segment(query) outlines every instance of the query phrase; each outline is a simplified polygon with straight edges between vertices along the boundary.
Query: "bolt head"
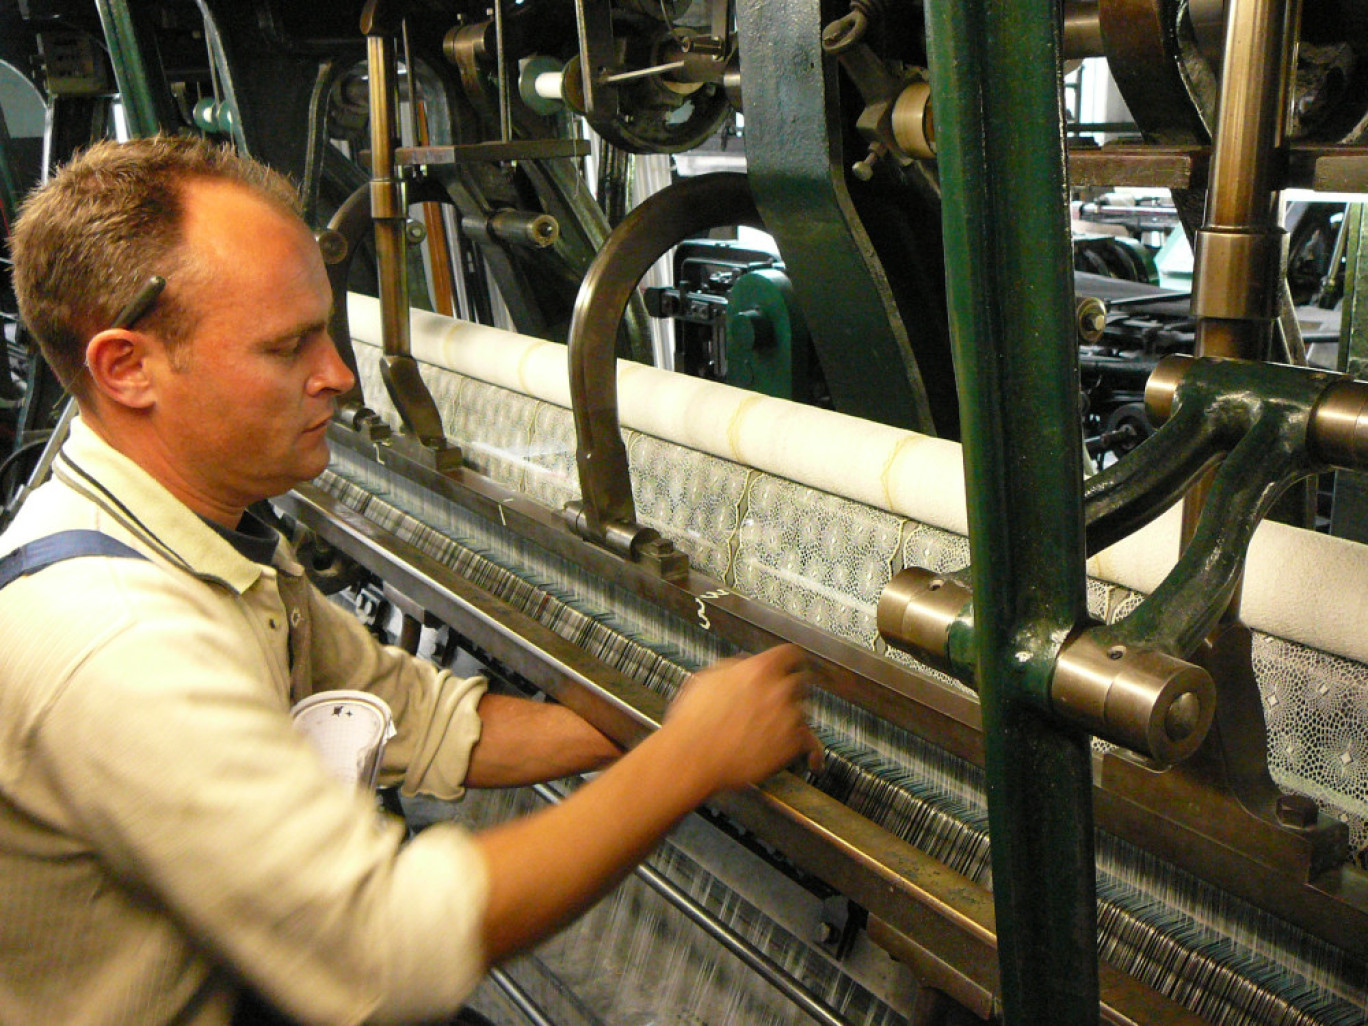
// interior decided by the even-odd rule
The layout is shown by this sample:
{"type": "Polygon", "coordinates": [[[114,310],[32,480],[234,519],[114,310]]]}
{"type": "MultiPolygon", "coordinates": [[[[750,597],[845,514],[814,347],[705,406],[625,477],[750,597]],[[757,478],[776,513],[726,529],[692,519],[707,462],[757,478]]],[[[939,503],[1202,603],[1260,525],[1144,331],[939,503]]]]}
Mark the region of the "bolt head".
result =
{"type": "Polygon", "coordinates": [[[1285,826],[1297,829],[1308,829],[1316,824],[1319,814],[1318,804],[1310,797],[1299,794],[1283,794],[1278,797],[1275,803],[1275,814],[1279,823],[1285,826]]]}

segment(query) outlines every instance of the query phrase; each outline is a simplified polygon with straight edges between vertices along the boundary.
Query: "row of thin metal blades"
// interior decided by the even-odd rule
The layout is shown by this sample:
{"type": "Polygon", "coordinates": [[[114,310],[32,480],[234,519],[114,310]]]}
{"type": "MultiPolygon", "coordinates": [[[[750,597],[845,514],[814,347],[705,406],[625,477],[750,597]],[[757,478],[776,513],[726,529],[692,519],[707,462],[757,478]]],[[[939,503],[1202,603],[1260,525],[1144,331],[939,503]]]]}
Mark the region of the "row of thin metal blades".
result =
{"type": "MultiPolygon", "coordinates": [[[[1099,835],[1099,946],[1106,960],[1216,1023],[1238,1024],[1346,1024],[1363,1022],[1368,971],[1343,953],[1113,838],[1099,835]]],[[[348,506],[642,684],[668,696],[696,668],[731,651],[715,637],[489,523],[373,463],[343,457],[318,483],[348,506]]],[[[817,695],[812,714],[828,752],[827,767],[814,784],[976,882],[991,885],[981,771],[831,695],[817,695]]]]}

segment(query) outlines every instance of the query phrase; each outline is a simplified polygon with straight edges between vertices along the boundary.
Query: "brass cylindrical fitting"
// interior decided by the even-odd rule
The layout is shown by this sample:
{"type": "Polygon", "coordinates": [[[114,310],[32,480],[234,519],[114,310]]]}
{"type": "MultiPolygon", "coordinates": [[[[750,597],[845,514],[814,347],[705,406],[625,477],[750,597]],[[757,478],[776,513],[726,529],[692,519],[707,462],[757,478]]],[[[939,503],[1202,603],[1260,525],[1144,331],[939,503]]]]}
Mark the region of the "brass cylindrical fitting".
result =
{"type": "Polygon", "coordinates": [[[882,592],[877,608],[877,624],[880,634],[886,642],[934,666],[949,670],[948,635],[950,628],[971,602],[971,592],[957,582],[928,570],[912,567],[896,574],[882,592]]]}
{"type": "Polygon", "coordinates": [[[1121,644],[1101,645],[1092,632],[1084,632],[1065,645],[1057,660],[1051,688],[1052,705],[1057,713],[1099,737],[1145,755],[1166,766],[1184,760],[1198,748],[1209,729],[1214,712],[1216,695],[1214,681],[1204,669],[1162,652],[1121,644]]]}
{"type": "Polygon", "coordinates": [[[1182,354],[1173,354],[1162,359],[1151,374],[1145,389],[1145,407],[1150,419],[1155,425],[1162,424],[1170,417],[1177,389],[1192,366],[1193,358],[1182,354]]]}

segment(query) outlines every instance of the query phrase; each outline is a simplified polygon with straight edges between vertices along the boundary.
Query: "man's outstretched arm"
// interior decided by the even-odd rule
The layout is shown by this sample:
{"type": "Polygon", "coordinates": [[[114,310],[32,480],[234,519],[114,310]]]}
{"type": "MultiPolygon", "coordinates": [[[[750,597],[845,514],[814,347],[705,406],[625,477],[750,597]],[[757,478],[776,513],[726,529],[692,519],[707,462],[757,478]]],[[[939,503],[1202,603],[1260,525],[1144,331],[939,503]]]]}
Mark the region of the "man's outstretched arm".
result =
{"type": "Polygon", "coordinates": [[[496,694],[484,694],[477,709],[482,723],[480,739],[471,751],[470,767],[465,780],[467,786],[478,788],[518,786],[600,769],[622,754],[616,745],[570,709],[554,704],[496,694]]]}
{"type": "Polygon", "coordinates": [[[648,853],[678,820],[714,793],[762,781],[805,752],[813,763],[820,759],[820,748],[804,718],[803,699],[807,689],[807,670],[801,649],[783,646],[751,658],[723,663],[692,678],[672,705],[662,728],[561,804],[476,835],[489,872],[489,898],[482,929],[486,956],[491,965],[547,936],[594,901],[648,853]]]}

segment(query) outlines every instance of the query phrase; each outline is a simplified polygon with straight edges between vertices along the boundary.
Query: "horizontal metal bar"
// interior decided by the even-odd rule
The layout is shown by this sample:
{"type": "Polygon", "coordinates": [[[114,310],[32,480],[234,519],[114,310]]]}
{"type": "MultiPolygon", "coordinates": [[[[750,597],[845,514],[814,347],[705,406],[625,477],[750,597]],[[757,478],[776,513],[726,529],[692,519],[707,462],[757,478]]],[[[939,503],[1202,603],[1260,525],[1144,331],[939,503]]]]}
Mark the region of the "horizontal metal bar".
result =
{"type": "MultiPolygon", "coordinates": [[[[1133,185],[1176,189],[1200,188],[1206,185],[1210,173],[1211,149],[1206,146],[1160,146],[1119,144],[1099,147],[1073,146],[1068,151],[1070,185],[1077,186],[1133,185]]],[[[1304,188],[1328,192],[1368,192],[1368,147],[1299,145],[1295,143],[1282,148],[1287,170],[1274,182],[1275,188],[1304,188]]]]}
{"type": "MultiPolygon", "coordinates": [[[[384,462],[417,484],[583,567],[586,571],[616,581],[679,617],[698,624],[699,613],[707,615],[709,629],[745,650],[756,651],[782,641],[796,642],[820,660],[823,688],[981,767],[984,748],[976,699],[740,596],[725,592],[714,579],[693,572],[683,585],[670,584],[572,534],[555,514],[539,504],[465,469],[457,479],[426,468],[335,425],[329,439],[368,459],[384,462]]],[[[1257,852],[1244,852],[1239,830],[1228,836],[1209,836],[1167,814],[1161,804],[1150,808],[1130,790],[1119,788],[1112,775],[1096,772],[1094,792],[1098,828],[1163,855],[1168,861],[1361,957],[1368,952],[1368,873],[1347,865],[1312,883],[1271,867],[1257,852]]],[[[537,682],[538,662],[515,651],[507,657],[511,666],[545,688],[557,687],[553,681],[537,682]]],[[[334,508],[346,508],[315,489],[334,508]]]]}
{"type": "Polygon", "coordinates": [[[571,139],[546,139],[503,142],[490,142],[445,146],[400,147],[395,150],[394,161],[397,166],[438,166],[464,163],[554,159],[586,156],[590,149],[588,141],[571,139]]]}
{"type": "Polygon", "coordinates": [[[922,737],[934,737],[940,748],[981,767],[984,749],[977,700],[927,675],[899,665],[722,587],[716,580],[693,570],[685,581],[670,582],[575,535],[560,517],[540,504],[468,470],[453,478],[415,462],[387,446],[377,446],[361,435],[335,424],[329,431],[329,441],[366,459],[380,461],[412,482],[584,568],[588,572],[616,581],[688,623],[705,628],[745,651],[758,651],[786,641],[800,645],[819,661],[820,687],[890,722],[922,737]]]}
{"type": "MultiPolygon", "coordinates": [[[[821,661],[824,688],[960,757],[982,766],[981,728],[975,699],[737,595],[702,598],[719,587],[715,580],[693,572],[682,587],[667,583],[571,534],[555,513],[468,470],[457,481],[389,452],[368,451],[358,435],[335,426],[329,439],[370,458],[392,463],[417,484],[582,566],[586,571],[615,581],[687,620],[705,610],[712,630],[746,650],[756,651],[782,641],[797,642],[821,661]]],[[[1348,864],[1312,882],[1295,879],[1242,847],[1240,832],[1212,837],[1170,816],[1162,806],[1150,806],[1097,767],[1094,776],[1095,819],[1100,829],[1159,854],[1167,861],[1362,958],[1368,951],[1368,873],[1348,864]]],[[[584,693],[592,681],[569,670],[583,654],[523,614],[508,607],[510,620],[462,628],[474,643],[498,655],[508,666],[588,718],[618,716],[621,738],[638,739],[653,724],[639,718],[638,710],[653,707],[663,716],[664,702],[658,695],[604,667],[599,683],[612,679],[620,691],[606,697],[603,709],[590,715],[584,693]],[[559,653],[564,670],[528,652],[517,629],[506,629],[516,619],[525,631],[543,634],[547,652],[559,653]]],[[[335,518],[355,520],[358,530],[378,532],[378,528],[318,489],[305,485],[275,502],[291,508],[304,493],[314,497],[315,513],[300,517],[323,537],[393,584],[404,562],[392,556],[370,561],[331,523],[335,518]]],[[[443,611],[437,590],[428,588],[429,600],[412,596],[448,623],[457,613],[443,611]]],[[[1235,799],[1214,793],[1209,798],[1219,806],[1235,799]]],[[[435,572],[454,578],[448,569],[428,559],[435,572]]],[[[1213,829],[1225,821],[1217,814],[1213,829]]]]}
{"type": "MultiPolygon", "coordinates": [[[[712,804],[786,853],[794,862],[841,891],[899,931],[921,940],[947,976],[957,975],[987,988],[997,968],[991,894],[828,796],[786,773],[761,788],[719,798],[712,804]]],[[[483,591],[312,485],[303,485],[274,502],[325,540],[453,627],[493,657],[581,715],[621,745],[630,746],[661,723],[666,703],[661,696],[588,656],[534,620],[483,591]]],[[[1219,884],[1264,908],[1274,897],[1283,915],[1314,934],[1353,951],[1363,947],[1367,931],[1353,932],[1368,910],[1368,876],[1353,867],[1341,867],[1314,887],[1274,872],[1239,851],[1178,825],[1099,786],[1095,791],[1099,826],[1219,884]],[[1309,911],[1297,916],[1298,902],[1309,911]]],[[[1135,999],[1122,996],[1113,1021],[1125,1022],[1135,999]]],[[[971,1005],[972,991],[955,998],[971,1005]]]]}

